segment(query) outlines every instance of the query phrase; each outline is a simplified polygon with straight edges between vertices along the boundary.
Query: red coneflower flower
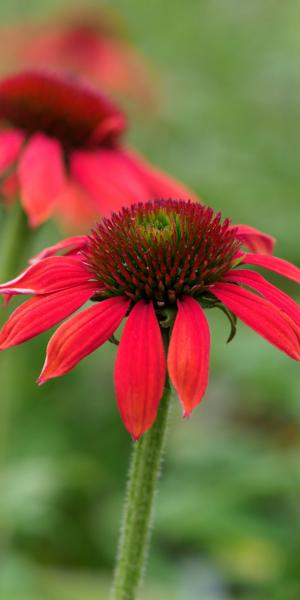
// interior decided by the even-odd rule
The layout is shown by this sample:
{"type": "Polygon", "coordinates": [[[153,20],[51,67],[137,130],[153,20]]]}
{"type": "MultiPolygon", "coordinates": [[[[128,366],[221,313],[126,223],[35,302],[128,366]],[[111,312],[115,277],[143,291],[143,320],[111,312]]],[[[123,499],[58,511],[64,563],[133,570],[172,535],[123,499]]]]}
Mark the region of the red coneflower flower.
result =
{"type": "Polygon", "coordinates": [[[2,69],[7,69],[7,65],[19,68],[34,68],[47,66],[58,69],[64,69],[75,74],[82,74],[90,80],[110,91],[118,93],[149,106],[154,100],[153,84],[147,64],[137,50],[128,40],[123,31],[123,25],[113,13],[103,9],[89,10],[85,7],[84,11],[77,10],[60,15],[60,18],[37,26],[31,24],[8,26],[1,29],[1,49],[5,58],[5,64],[1,65],[2,69]]]}
{"type": "Polygon", "coordinates": [[[145,161],[123,146],[121,139],[125,129],[125,119],[123,113],[101,93],[84,83],[52,73],[28,71],[8,77],[0,82],[0,160],[1,192],[10,198],[18,189],[23,207],[28,216],[30,225],[37,226],[54,213],[58,214],[61,220],[82,229],[93,222],[98,217],[119,209],[124,205],[140,200],[144,201],[162,196],[193,197],[189,190],[171,178],[148,165],[145,161]]]}
{"type": "Polygon", "coordinates": [[[71,238],[42,253],[25,272],[15,279],[0,286],[0,294],[31,294],[35,296],[17,308],[0,332],[0,350],[19,344],[50,328],[73,313],[88,300],[93,300],[95,304],[71,318],[58,328],[48,344],[46,361],[38,381],[42,383],[69,371],[82,359],[111,338],[123,319],[127,318],[118,349],[115,370],[115,383],[118,405],[125,425],[135,439],[151,426],[155,419],[165,383],[166,369],[182,403],[184,415],[189,415],[204,395],[208,380],[210,336],[204,309],[219,307],[227,314],[234,330],[236,316],[279,349],[296,360],[300,360],[300,309],[294,301],[258,274],[242,267],[246,264],[264,267],[300,283],[300,270],[295,266],[278,258],[241,252],[239,238],[227,219],[222,224],[220,214],[205,206],[185,201],[161,200],[124,208],[97,226],[90,236],[71,238]],[[162,334],[163,328],[171,336],[166,357],[162,334]],[[53,256],[54,252],[67,249],[69,256],[53,256]]]}

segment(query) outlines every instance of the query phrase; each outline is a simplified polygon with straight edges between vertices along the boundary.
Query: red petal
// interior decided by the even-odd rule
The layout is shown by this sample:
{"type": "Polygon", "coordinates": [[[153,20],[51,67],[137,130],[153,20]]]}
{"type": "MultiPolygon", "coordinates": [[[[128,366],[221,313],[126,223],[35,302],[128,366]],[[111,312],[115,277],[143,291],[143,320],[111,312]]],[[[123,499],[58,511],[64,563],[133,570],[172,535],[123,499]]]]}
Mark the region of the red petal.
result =
{"type": "Polygon", "coordinates": [[[126,427],[136,441],[152,425],[156,417],[158,408],[164,389],[166,370],[166,358],[161,333],[152,303],[147,303],[143,301],[139,301],[132,310],[127,320],[118,349],[115,367],[115,385],[118,404],[122,419],[126,427]]]}
{"type": "Polygon", "coordinates": [[[187,297],[183,297],[178,303],[178,310],[171,338],[168,355],[168,369],[171,380],[177,392],[184,409],[184,416],[188,416],[195,407],[202,399],[207,387],[208,381],[210,346],[210,334],[207,320],[203,311],[199,304],[193,298],[187,297]]]}
{"type": "Polygon", "coordinates": [[[136,155],[127,151],[113,149],[94,152],[75,152],[72,158],[71,165],[73,177],[96,201],[102,216],[118,210],[123,206],[138,202],[165,197],[172,197],[176,199],[190,199],[197,201],[196,197],[189,189],[170,177],[152,167],[136,155]]]}
{"type": "Polygon", "coordinates": [[[100,146],[100,144],[104,144],[110,141],[115,141],[119,135],[123,132],[126,126],[126,122],[125,118],[123,114],[120,113],[109,116],[102,120],[96,128],[91,138],[91,142],[96,143],[100,146]]]}
{"type": "Polygon", "coordinates": [[[65,186],[65,177],[62,152],[59,142],[44,135],[39,133],[32,136],[25,149],[19,163],[18,172],[21,190],[21,199],[25,212],[28,214],[30,226],[35,226],[39,225],[47,219],[53,211],[55,205],[63,191],[65,186]]]}
{"type": "Polygon", "coordinates": [[[115,149],[109,150],[104,149],[96,152],[80,151],[74,153],[71,159],[71,171],[74,178],[93,199],[97,204],[100,215],[108,215],[113,211],[119,210],[122,206],[149,199],[149,191],[141,177],[136,172],[121,151],[115,149]]]}
{"type": "Polygon", "coordinates": [[[47,354],[45,363],[38,382],[43,383],[52,378],[63,375],[72,369],[78,362],[91,353],[108,340],[120,324],[128,309],[129,305],[129,301],[122,297],[115,297],[100,302],[76,315],[59,327],[50,340],[47,349],[47,354]]]}
{"type": "Polygon", "coordinates": [[[217,284],[211,287],[211,292],[239,318],[255,331],[276,347],[296,360],[300,360],[300,348],[296,333],[290,323],[289,317],[285,317],[285,314],[269,302],[247,290],[233,284],[217,284]]]}
{"type": "Polygon", "coordinates": [[[237,236],[243,243],[246,246],[253,252],[260,254],[272,254],[275,246],[276,240],[275,238],[260,231],[252,227],[247,225],[240,224],[235,226],[232,228],[237,228],[237,236]]]}
{"type": "Polygon", "coordinates": [[[95,293],[95,284],[79,286],[70,294],[69,289],[60,291],[55,293],[30,299],[17,308],[10,317],[0,332],[0,350],[23,343],[27,340],[32,338],[49,329],[70,315],[83,305],[95,293]]]}
{"type": "Polygon", "coordinates": [[[64,256],[77,253],[85,248],[87,243],[87,236],[73,236],[65,239],[61,241],[56,244],[46,248],[29,260],[31,265],[45,258],[53,256],[57,253],[63,250],[68,250],[64,254],[64,256]]]}
{"type": "Polygon", "coordinates": [[[247,264],[256,265],[267,269],[275,272],[281,275],[298,283],[300,283],[300,270],[298,267],[287,261],[273,256],[265,256],[247,253],[244,253],[243,257],[240,264],[247,264]]]}
{"type": "Polygon", "coordinates": [[[29,267],[14,279],[0,285],[0,294],[46,294],[90,282],[92,276],[81,261],[80,263],[76,257],[50,257],[35,263],[29,267]]]}
{"type": "Polygon", "coordinates": [[[98,219],[99,221],[99,210],[95,201],[86,193],[73,181],[69,181],[65,188],[63,193],[57,206],[57,212],[58,218],[62,226],[65,230],[69,230],[82,232],[87,230],[98,219]]]}
{"type": "Polygon", "coordinates": [[[147,190],[147,197],[142,199],[145,200],[167,198],[171,197],[176,200],[191,200],[195,202],[199,202],[199,198],[187,187],[163,172],[155,168],[136,153],[127,151],[126,154],[127,160],[131,162],[137,173],[144,183],[145,187],[147,190]]]}
{"type": "Polygon", "coordinates": [[[18,157],[20,151],[24,140],[24,135],[20,131],[16,130],[11,130],[7,131],[0,132],[0,174],[4,173],[6,169],[10,167],[14,163],[18,157]]]}
{"type": "Polygon", "coordinates": [[[3,200],[4,204],[9,207],[16,199],[18,195],[19,188],[19,184],[17,175],[14,170],[10,175],[6,176],[1,183],[1,193],[3,200]]]}
{"type": "Polygon", "coordinates": [[[15,294],[3,294],[3,305],[4,307],[8,306],[10,302],[14,295],[15,294]]]}
{"type": "Polygon", "coordinates": [[[240,283],[248,286],[260,293],[277,307],[285,311],[288,316],[292,318],[299,327],[300,325],[300,308],[297,303],[293,301],[290,297],[275,286],[268,282],[263,276],[256,272],[244,269],[237,269],[227,273],[226,278],[229,281],[240,283]]]}

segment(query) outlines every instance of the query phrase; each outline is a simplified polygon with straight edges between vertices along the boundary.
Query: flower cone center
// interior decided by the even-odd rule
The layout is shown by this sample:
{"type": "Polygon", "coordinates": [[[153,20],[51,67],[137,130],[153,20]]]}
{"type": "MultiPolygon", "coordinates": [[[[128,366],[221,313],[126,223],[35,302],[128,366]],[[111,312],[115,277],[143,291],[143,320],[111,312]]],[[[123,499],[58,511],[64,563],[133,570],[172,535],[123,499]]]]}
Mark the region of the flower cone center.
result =
{"type": "Polygon", "coordinates": [[[144,204],[133,205],[99,224],[93,232],[89,239],[88,249],[85,254],[87,264],[102,287],[100,297],[108,297],[116,295],[126,295],[134,301],[142,299],[153,300],[156,307],[172,307],[182,295],[189,295],[197,298],[206,293],[211,284],[220,280],[231,267],[240,244],[227,219],[222,224],[220,214],[214,214],[213,210],[196,203],[171,200],[160,200],[144,204]]]}
{"type": "Polygon", "coordinates": [[[90,86],[77,80],[46,71],[29,71],[8,77],[0,81],[0,120],[4,126],[15,126],[30,136],[37,131],[58,139],[66,149],[87,147],[91,149],[100,145],[109,147],[115,144],[125,127],[125,122],[122,113],[102,94],[90,86]]]}

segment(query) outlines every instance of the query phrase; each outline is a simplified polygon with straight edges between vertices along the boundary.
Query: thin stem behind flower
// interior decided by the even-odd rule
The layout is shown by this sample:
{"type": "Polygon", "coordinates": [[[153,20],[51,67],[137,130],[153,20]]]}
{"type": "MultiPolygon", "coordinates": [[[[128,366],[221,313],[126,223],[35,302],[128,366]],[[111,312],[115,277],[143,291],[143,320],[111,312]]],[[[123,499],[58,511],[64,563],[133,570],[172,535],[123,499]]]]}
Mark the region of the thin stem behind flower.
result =
{"type": "MultiPolygon", "coordinates": [[[[27,218],[19,202],[17,200],[7,211],[7,215],[1,229],[0,256],[0,281],[1,283],[17,275],[21,267],[25,267],[28,245],[33,232],[28,226],[27,222],[27,218]]],[[[8,440],[10,433],[10,426],[14,409],[12,402],[12,394],[8,399],[7,394],[2,394],[0,414],[0,469],[5,462],[7,450],[8,440]]],[[[6,357],[6,363],[1,352],[1,359],[0,363],[1,371],[1,380],[3,380],[3,374],[11,371],[11,356],[6,357]]],[[[7,317],[7,312],[1,300],[0,315],[0,329],[7,317]]]]}
{"type": "Polygon", "coordinates": [[[0,281],[1,283],[13,276],[17,274],[24,261],[24,250],[26,249],[29,238],[32,233],[27,224],[27,218],[19,202],[17,201],[8,209],[8,213],[5,221],[2,227],[1,235],[0,256],[0,281]]]}

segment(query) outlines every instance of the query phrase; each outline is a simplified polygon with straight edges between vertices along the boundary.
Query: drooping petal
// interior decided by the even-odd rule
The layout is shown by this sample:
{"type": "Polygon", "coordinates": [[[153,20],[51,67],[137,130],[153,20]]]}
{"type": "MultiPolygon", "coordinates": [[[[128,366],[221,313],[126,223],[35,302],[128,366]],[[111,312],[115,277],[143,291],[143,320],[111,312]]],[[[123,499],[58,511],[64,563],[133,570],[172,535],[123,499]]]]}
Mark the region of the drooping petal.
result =
{"type": "Polygon", "coordinates": [[[297,283],[300,283],[300,269],[295,265],[283,259],[276,257],[268,255],[260,255],[248,253],[244,253],[240,264],[247,264],[256,265],[265,268],[294,281],[297,283]]]}
{"type": "Polygon", "coordinates": [[[149,199],[149,194],[148,189],[142,179],[136,172],[126,158],[121,150],[113,149],[109,150],[103,149],[96,152],[81,151],[74,152],[71,158],[71,172],[75,181],[93,198],[101,215],[108,215],[113,211],[119,210],[122,206],[149,199]]]}
{"type": "Polygon", "coordinates": [[[166,373],[166,360],[161,333],[152,303],[147,303],[141,300],[133,308],[127,320],[118,349],[115,367],[115,386],[118,405],[122,419],[126,427],[136,441],[153,424],[163,392],[166,373]]]}
{"type": "Polygon", "coordinates": [[[168,369],[171,380],[177,392],[184,409],[184,416],[188,416],[195,407],[202,399],[207,387],[208,381],[210,346],[210,334],[207,320],[203,311],[199,304],[192,298],[187,296],[178,301],[178,310],[171,337],[168,355],[168,369]]]}
{"type": "Polygon", "coordinates": [[[123,132],[126,126],[126,120],[124,115],[120,113],[115,113],[103,119],[101,123],[99,123],[91,137],[91,142],[97,143],[100,147],[100,144],[106,145],[110,142],[114,142],[123,132]]]}
{"type": "Polygon", "coordinates": [[[70,315],[83,305],[95,292],[95,282],[88,285],[79,286],[70,293],[69,289],[46,295],[32,298],[21,305],[14,311],[0,332],[0,351],[22,343],[32,338],[49,329],[70,315]]]}
{"type": "Polygon", "coordinates": [[[58,219],[65,231],[76,231],[80,232],[85,231],[99,219],[99,210],[96,203],[93,198],[77,185],[74,181],[70,180],[66,186],[58,204],[57,205],[57,213],[58,219]]]}
{"type": "Polygon", "coordinates": [[[10,167],[17,159],[24,141],[24,136],[21,131],[15,130],[8,130],[0,133],[0,174],[4,173],[6,169],[10,167]]]}
{"type": "Polygon", "coordinates": [[[187,187],[180,182],[165,173],[154,167],[138,154],[131,151],[125,151],[124,156],[130,165],[130,163],[144,183],[147,190],[147,194],[145,200],[150,200],[164,198],[173,198],[176,200],[190,200],[195,202],[199,202],[199,198],[187,187]]]}
{"type": "Polygon", "coordinates": [[[60,376],[68,372],[75,367],[77,363],[95,350],[111,337],[111,336],[118,327],[126,314],[129,306],[129,301],[123,297],[115,297],[100,302],[76,315],[60,326],[50,340],[47,349],[46,359],[40,376],[37,382],[42,383],[52,378],[60,376]]]}
{"type": "Polygon", "coordinates": [[[74,152],[71,162],[71,169],[74,179],[95,199],[102,215],[108,215],[113,211],[119,210],[122,206],[132,204],[136,202],[147,201],[164,197],[168,198],[197,200],[196,196],[182,184],[156,169],[132,152],[115,148],[111,150],[103,150],[96,152],[74,152]]]}
{"type": "Polygon", "coordinates": [[[36,255],[29,260],[30,264],[33,264],[42,260],[49,257],[53,256],[60,251],[65,250],[64,256],[75,254],[85,248],[87,243],[87,236],[83,235],[81,236],[73,236],[65,239],[55,244],[44,249],[36,255]]]}
{"type": "Polygon", "coordinates": [[[5,175],[5,177],[1,183],[1,193],[2,199],[4,204],[9,207],[14,201],[17,197],[19,188],[19,184],[17,175],[14,170],[10,175],[5,175]]]}
{"type": "Polygon", "coordinates": [[[274,237],[264,233],[250,226],[242,224],[234,225],[234,228],[237,228],[237,236],[243,243],[246,246],[253,252],[260,254],[272,254],[275,246],[276,240],[274,237]]]}
{"type": "Polygon", "coordinates": [[[290,319],[280,310],[268,301],[234,284],[224,283],[214,285],[210,291],[239,318],[260,335],[272,344],[291,357],[300,361],[300,348],[298,339],[294,329],[290,324],[290,319]]]}
{"type": "Polygon", "coordinates": [[[7,307],[9,304],[14,295],[15,294],[3,294],[2,298],[3,302],[3,307],[7,307]]]}
{"type": "Polygon", "coordinates": [[[257,291],[276,306],[281,309],[292,318],[299,327],[300,325],[300,306],[286,294],[266,280],[263,276],[256,272],[245,269],[236,269],[227,273],[225,280],[246,285],[257,291]]]}
{"type": "Polygon", "coordinates": [[[21,201],[25,211],[28,216],[30,225],[34,227],[39,225],[47,219],[53,211],[56,203],[63,192],[66,181],[63,162],[62,149],[59,142],[40,133],[37,133],[31,137],[20,159],[18,170],[21,192],[21,201]]]}
{"type": "Polygon", "coordinates": [[[67,257],[61,256],[59,257],[50,257],[35,263],[29,267],[14,279],[0,285],[0,294],[46,294],[90,282],[92,278],[91,274],[84,265],[84,264],[74,257],[67,257]]]}

